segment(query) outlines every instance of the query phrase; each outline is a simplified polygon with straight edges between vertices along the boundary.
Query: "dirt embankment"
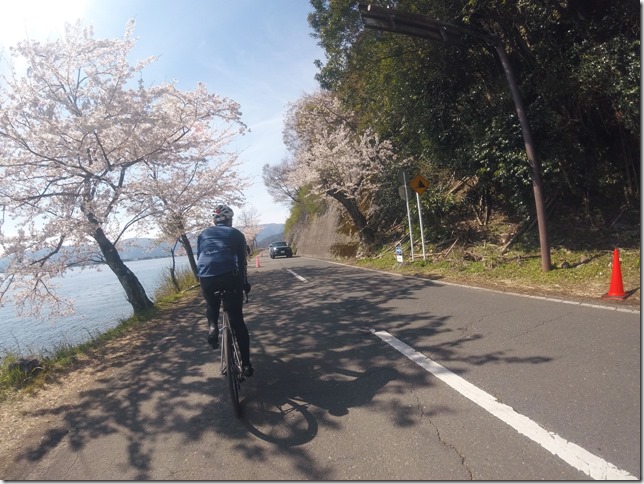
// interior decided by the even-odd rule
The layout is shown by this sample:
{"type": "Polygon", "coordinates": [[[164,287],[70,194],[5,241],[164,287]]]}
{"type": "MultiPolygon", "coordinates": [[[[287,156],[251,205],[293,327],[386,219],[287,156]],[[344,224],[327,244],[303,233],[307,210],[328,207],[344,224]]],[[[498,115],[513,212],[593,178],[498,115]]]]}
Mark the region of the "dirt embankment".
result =
{"type": "Polygon", "coordinates": [[[355,257],[358,241],[356,234],[344,233],[349,231],[344,229],[339,210],[331,205],[323,215],[309,215],[295,226],[289,238],[297,250],[297,254],[323,259],[328,259],[334,257],[355,257]]]}

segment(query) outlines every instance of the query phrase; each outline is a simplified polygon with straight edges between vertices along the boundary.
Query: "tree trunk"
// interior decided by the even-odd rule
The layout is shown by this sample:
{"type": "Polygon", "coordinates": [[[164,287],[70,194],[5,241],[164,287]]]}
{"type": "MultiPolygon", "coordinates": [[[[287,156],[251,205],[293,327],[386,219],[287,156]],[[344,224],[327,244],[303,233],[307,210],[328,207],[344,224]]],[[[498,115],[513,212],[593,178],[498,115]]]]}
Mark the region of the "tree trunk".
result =
{"type": "Polygon", "coordinates": [[[176,277],[176,263],[175,254],[176,242],[175,245],[170,251],[171,251],[172,261],[172,266],[169,270],[171,277],[172,282],[175,289],[178,293],[180,291],[180,287],[176,277]]]}
{"type": "Polygon", "coordinates": [[[351,219],[357,227],[360,240],[368,247],[371,247],[375,241],[375,235],[373,229],[369,226],[366,218],[357,205],[354,199],[350,199],[340,192],[334,191],[326,193],[339,202],[347,211],[351,219]]]}
{"type": "Polygon", "coordinates": [[[193,250],[188,237],[185,233],[180,236],[180,241],[185,250],[192,270],[196,278],[198,278],[198,271],[196,262],[193,250]]]}
{"type": "Polygon", "coordinates": [[[107,264],[117,277],[122,286],[125,291],[128,302],[132,305],[135,314],[139,315],[152,308],[154,304],[147,296],[143,287],[133,272],[125,265],[120,256],[113,243],[109,240],[100,227],[95,229],[93,236],[98,244],[107,264]]]}

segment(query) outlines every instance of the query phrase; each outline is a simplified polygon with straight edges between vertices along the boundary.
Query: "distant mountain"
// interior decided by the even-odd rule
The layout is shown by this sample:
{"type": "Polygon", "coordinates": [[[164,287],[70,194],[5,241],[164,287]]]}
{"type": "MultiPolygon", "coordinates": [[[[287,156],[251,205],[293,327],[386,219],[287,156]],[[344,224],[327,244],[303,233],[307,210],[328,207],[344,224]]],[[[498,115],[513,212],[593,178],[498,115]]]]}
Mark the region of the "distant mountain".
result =
{"type": "MultiPolygon", "coordinates": [[[[160,242],[152,238],[131,238],[123,240],[119,243],[117,248],[122,260],[127,261],[167,257],[171,256],[171,244],[164,242],[160,242]]],[[[92,258],[95,262],[102,260],[102,256],[96,246],[91,244],[87,244],[82,252],[85,254],[93,254],[92,258]]],[[[63,256],[67,255],[72,251],[72,247],[63,246],[59,252],[51,257],[52,262],[63,256]]],[[[0,258],[0,273],[10,263],[11,257],[0,258]]],[[[32,255],[33,258],[43,257],[47,254],[47,250],[40,250],[32,255]]],[[[175,255],[185,255],[185,250],[178,244],[175,250],[175,255]]]]}
{"type": "Polygon", "coordinates": [[[271,242],[283,240],[284,234],[284,224],[264,224],[266,225],[261,225],[262,229],[259,233],[256,238],[256,243],[259,248],[267,247],[271,242]]]}
{"type": "Polygon", "coordinates": [[[265,248],[269,246],[272,242],[282,241],[286,239],[284,239],[284,234],[282,233],[278,233],[280,234],[273,235],[258,241],[257,247],[261,248],[265,248]]]}
{"type": "MultiPolygon", "coordinates": [[[[167,257],[171,256],[172,244],[165,242],[161,242],[153,238],[131,238],[120,241],[117,248],[122,260],[127,261],[167,257]]],[[[260,225],[261,229],[256,238],[258,247],[265,247],[271,242],[283,239],[284,224],[266,224],[260,225]]],[[[99,249],[92,245],[88,245],[85,252],[96,254],[95,260],[102,259],[99,249]]],[[[185,251],[181,244],[177,244],[175,250],[175,256],[181,256],[185,255],[185,251]]],[[[189,237],[193,250],[196,254],[196,242],[197,234],[190,234],[189,237]]],[[[71,247],[63,247],[59,254],[53,256],[51,260],[55,260],[65,253],[70,251],[71,247]]],[[[8,265],[10,258],[0,259],[0,272],[8,265]]],[[[44,256],[47,251],[39,251],[36,256],[40,253],[44,256]]]]}
{"type": "MultiPolygon", "coordinates": [[[[171,244],[164,242],[159,243],[157,240],[149,238],[136,238],[124,240],[119,246],[119,252],[123,260],[132,260],[165,257],[171,257],[171,244]]],[[[277,224],[276,223],[259,225],[261,229],[256,238],[257,247],[265,247],[273,241],[283,240],[284,234],[284,224],[277,224]]],[[[189,234],[189,239],[196,257],[197,243],[196,245],[197,234],[189,234]]],[[[175,255],[180,256],[185,255],[185,251],[181,245],[177,244],[175,251],[175,255]]]]}
{"type": "MultiPolygon", "coordinates": [[[[167,257],[171,256],[172,243],[162,242],[152,238],[132,238],[123,240],[119,245],[119,253],[124,261],[156,258],[167,257]]],[[[176,244],[175,255],[180,256],[185,254],[185,252],[180,244],[176,244]]]]}
{"type": "Polygon", "coordinates": [[[274,223],[270,224],[266,224],[260,225],[261,229],[256,238],[258,241],[275,235],[283,234],[284,230],[284,224],[279,224],[274,223]]]}

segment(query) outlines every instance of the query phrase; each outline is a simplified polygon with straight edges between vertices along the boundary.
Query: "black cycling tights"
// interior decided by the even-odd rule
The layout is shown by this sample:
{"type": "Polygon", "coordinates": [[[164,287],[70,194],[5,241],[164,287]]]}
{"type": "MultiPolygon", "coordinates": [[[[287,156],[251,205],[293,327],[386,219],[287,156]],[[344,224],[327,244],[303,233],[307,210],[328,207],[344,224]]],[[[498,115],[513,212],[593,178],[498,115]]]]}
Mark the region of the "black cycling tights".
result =
{"type": "Polygon", "coordinates": [[[226,294],[224,303],[228,311],[230,323],[235,333],[239,346],[243,365],[247,365],[250,363],[249,352],[249,345],[250,347],[249,334],[243,316],[243,292],[240,285],[238,287],[238,279],[230,277],[221,276],[217,277],[200,278],[200,282],[203,294],[207,304],[207,309],[206,314],[209,324],[217,325],[219,317],[219,311],[221,303],[221,298],[214,292],[235,287],[235,292],[226,294]]]}

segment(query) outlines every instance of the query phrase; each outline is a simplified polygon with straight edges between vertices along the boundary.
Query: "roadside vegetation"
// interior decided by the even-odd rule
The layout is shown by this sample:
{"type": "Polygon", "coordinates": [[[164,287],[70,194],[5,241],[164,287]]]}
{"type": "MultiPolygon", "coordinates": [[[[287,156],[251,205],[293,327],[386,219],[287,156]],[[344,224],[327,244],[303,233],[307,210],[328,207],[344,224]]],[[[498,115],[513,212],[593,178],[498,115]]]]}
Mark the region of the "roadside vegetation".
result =
{"type": "MultiPolygon", "coordinates": [[[[430,246],[426,251],[426,261],[422,256],[422,251],[415,253],[413,262],[406,253],[403,264],[398,263],[393,250],[387,249],[376,257],[356,260],[356,265],[364,267],[411,275],[430,279],[496,289],[512,292],[569,299],[593,299],[598,300],[610,290],[613,267],[613,250],[578,250],[558,249],[551,252],[553,270],[546,272],[542,271],[539,251],[526,252],[516,250],[500,256],[495,246],[482,246],[454,249],[449,253],[434,252],[435,248],[430,246]]],[[[640,304],[640,249],[621,249],[619,253],[623,287],[627,297],[617,303],[631,306],[640,304]]]]}
{"type": "Polygon", "coordinates": [[[376,268],[458,283],[462,283],[514,292],[565,298],[585,298],[598,299],[609,291],[612,282],[614,251],[618,251],[623,287],[627,297],[619,302],[628,305],[639,305],[641,276],[641,244],[638,212],[634,210],[619,223],[606,223],[596,216],[593,223],[585,214],[577,215],[570,211],[551,213],[548,220],[552,245],[550,252],[552,266],[550,271],[542,271],[537,227],[532,227],[523,231],[508,244],[508,240],[522,228],[501,215],[492,217],[486,226],[480,226],[473,217],[459,227],[442,227],[438,233],[450,237],[441,241],[437,235],[426,234],[425,261],[417,232],[414,236],[414,262],[410,260],[409,238],[402,240],[404,264],[396,263],[395,245],[401,241],[392,237],[400,233],[393,229],[387,244],[381,247],[379,254],[356,260],[359,266],[376,268]]]}
{"type": "Polygon", "coordinates": [[[177,271],[174,280],[178,283],[177,287],[170,274],[164,275],[154,294],[154,306],[144,313],[137,313],[127,319],[121,320],[117,326],[95,335],[90,340],[78,345],[73,345],[65,343],[58,344],[55,348],[25,357],[14,354],[6,354],[0,362],[0,403],[5,401],[18,392],[29,394],[36,392],[48,383],[61,375],[81,365],[88,359],[95,358],[101,351],[107,342],[114,340],[125,335],[130,331],[161,315],[166,310],[192,290],[196,288],[197,282],[191,270],[185,269],[177,271]]]}
{"type": "MultiPolygon", "coordinates": [[[[363,267],[450,282],[485,287],[514,292],[563,298],[588,298],[597,300],[609,291],[612,282],[614,249],[618,249],[624,291],[628,297],[615,303],[632,306],[640,304],[641,250],[639,211],[619,212],[619,221],[606,210],[603,216],[597,212],[593,218],[564,211],[550,214],[549,221],[552,246],[550,253],[552,266],[550,272],[542,270],[537,228],[533,226],[522,230],[521,221],[513,221],[502,215],[492,215],[486,225],[480,225],[474,216],[443,224],[432,222],[431,216],[425,213],[425,257],[424,261],[418,224],[413,225],[414,257],[412,262],[406,221],[381,231],[378,244],[374,244],[370,252],[361,254],[357,250],[359,242],[333,244],[330,256],[363,267]],[[397,262],[395,249],[398,244],[403,248],[403,264],[397,262]]],[[[299,236],[304,225],[315,224],[319,210],[307,210],[307,204],[299,203],[290,212],[300,217],[289,228],[285,238],[296,244],[308,244],[299,236]]],[[[337,225],[329,229],[346,236],[351,234],[351,223],[341,215],[337,225]]],[[[460,210],[459,203],[454,203],[455,212],[460,210]]]]}
{"type": "MultiPolygon", "coordinates": [[[[401,267],[436,277],[479,278],[486,283],[518,278],[530,286],[538,283],[545,288],[604,279],[613,248],[620,248],[623,258],[640,251],[640,39],[639,4],[634,1],[536,2],[403,0],[395,2],[374,2],[373,6],[390,7],[387,15],[408,15],[431,23],[437,20],[471,33],[462,46],[367,28],[357,0],[332,2],[313,1],[308,21],[327,58],[317,62],[320,91],[304,94],[287,109],[282,135],[289,154],[278,162],[264,166],[264,183],[275,201],[289,204],[292,213],[285,227],[289,241],[298,243],[298,224],[316,223],[311,197],[316,197],[314,207],[330,206],[341,211],[336,232],[351,236],[355,243],[338,245],[331,255],[356,260],[361,264],[391,265],[393,248],[400,241],[407,256],[410,252],[405,187],[418,174],[424,178],[422,194],[409,190],[409,209],[417,255],[422,229],[431,258],[401,267]],[[481,38],[496,39],[509,59],[525,109],[518,109],[498,54],[481,38]],[[517,112],[530,118],[524,124],[517,112]],[[528,155],[529,145],[537,155],[528,155]]],[[[639,270],[639,256],[634,264],[625,264],[623,270],[639,270]]]]}

